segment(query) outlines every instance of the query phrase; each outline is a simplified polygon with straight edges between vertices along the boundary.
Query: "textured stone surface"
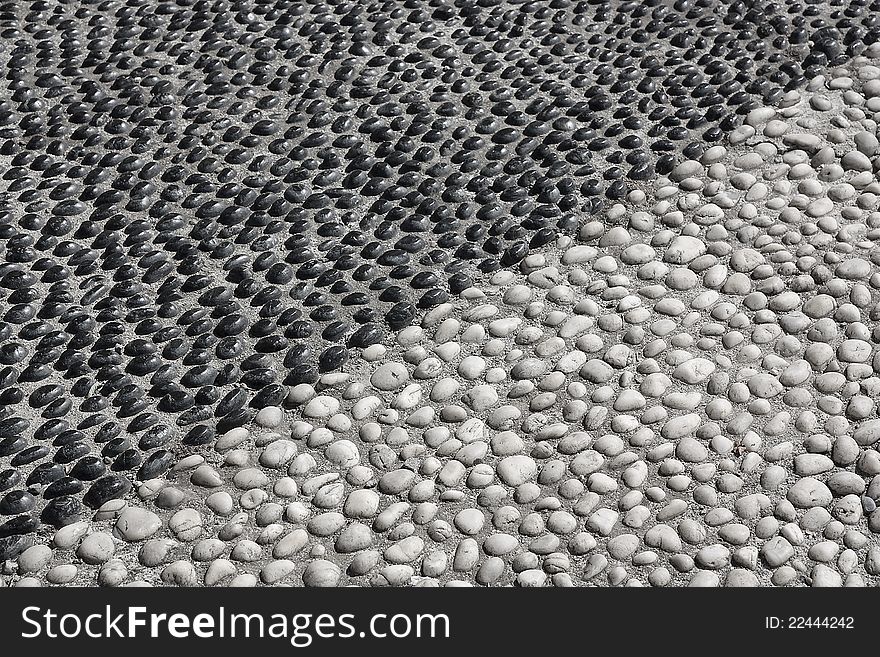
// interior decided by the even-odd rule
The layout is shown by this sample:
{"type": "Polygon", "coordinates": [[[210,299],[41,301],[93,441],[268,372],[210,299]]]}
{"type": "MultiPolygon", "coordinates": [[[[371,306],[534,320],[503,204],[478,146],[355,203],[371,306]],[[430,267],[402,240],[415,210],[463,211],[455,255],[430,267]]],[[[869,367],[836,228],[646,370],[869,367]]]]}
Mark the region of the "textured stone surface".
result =
{"type": "Polygon", "coordinates": [[[39,3],[2,28],[4,78],[0,92],[0,558],[4,585],[306,585],[863,586],[877,583],[880,297],[878,142],[880,83],[875,21],[868,6],[728,3],[552,3],[379,7],[230,3],[144,7],[39,3]]]}

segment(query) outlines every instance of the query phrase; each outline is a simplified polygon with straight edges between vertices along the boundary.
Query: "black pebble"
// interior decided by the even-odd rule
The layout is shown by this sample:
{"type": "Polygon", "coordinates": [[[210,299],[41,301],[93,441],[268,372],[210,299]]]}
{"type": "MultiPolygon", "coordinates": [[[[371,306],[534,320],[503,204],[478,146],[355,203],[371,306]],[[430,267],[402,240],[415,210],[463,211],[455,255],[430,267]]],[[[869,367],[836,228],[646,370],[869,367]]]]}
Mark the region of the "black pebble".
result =
{"type": "Polygon", "coordinates": [[[204,425],[198,425],[190,429],[182,439],[182,444],[190,446],[197,446],[210,444],[214,439],[215,435],[213,430],[211,427],[204,425]]]}
{"type": "Polygon", "coordinates": [[[71,476],[67,476],[59,479],[50,484],[43,492],[43,498],[49,499],[65,495],[73,495],[82,491],[85,485],[79,480],[71,476]]]}
{"type": "Polygon", "coordinates": [[[47,485],[65,476],[65,470],[63,466],[53,463],[42,463],[35,467],[28,476],[26,483],[28,486],[37,485],[47,485]]]}
{"type": "Polygon", "coordinates": [[[0,525],[0,538],[16,535],[22,535],[34,532],[39,526],[40,522],[38,518],[28,515],[18,515],[5,522],[0,525]]]}
{"type": "MultiPolygon", "coordinates": [[[[40,517],[43,522],[58,528],[70,524],[79,520],[82,506],[76,497],[68,496],[60,496],[50,500],[43,509],[40,517]]],[[[84,497],[85,502],[94,508],[98,508],[102,504],[92,504],[84,497]]]]}
{"type": "Polygon", "coordinates": [[[85,456],[78,461],[69,472],[71,476],[81,481],[92,481],[98,478],[104,474],[106,470],[103,460],[95,456],[85,456]]]}
{"type": "Polygon", "coordinates": [[[33,541],[23,536],[16,534],[0,537],[0,561],[12,560],[17,557],[29,547],[33,544],[33,541]]]}
{"type": "Polygon", "coordinates": [[[115,475],[110,475],[97,480],[90,487],[83,498],[83,502],[91,508],[95,510],[111,499],[121,498],[131,490],[131,484],[128,479],[115,475]]]}
{"type": "Polygon", "coordinates": [[[160,449],[150,455],[146,460],[139,470],[137,478],[143,481],[161,476],[170,468],[174,461],[174,456],[169,450],[160,449]]]}
{"type": "Polygon", "coordinates": [[[0,514],[7,515],[14,515],[26,513],[32,510],[36,506],[36,501],[33,495],[27,491],[21,490],[9,492],[0,499],[0,514]]]}

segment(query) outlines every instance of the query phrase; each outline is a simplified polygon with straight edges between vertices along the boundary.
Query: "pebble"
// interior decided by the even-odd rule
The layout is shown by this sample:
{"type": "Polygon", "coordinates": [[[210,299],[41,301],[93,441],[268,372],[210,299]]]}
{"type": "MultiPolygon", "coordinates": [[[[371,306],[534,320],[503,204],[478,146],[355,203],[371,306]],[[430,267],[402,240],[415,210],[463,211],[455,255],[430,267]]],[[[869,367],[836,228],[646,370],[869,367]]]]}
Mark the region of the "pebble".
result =
{"type": "Polygon", "coordinates": [[[521,455],[512,455],[501,460],[498,464],[496,472],[501,480],[507,485],[516,487],[527,482],[534,478],[537,472],[537,465],[533,459],[527,456],[521,455]]]}
{"type": "Polygon", "coordinates": [[[203,529],[203,522],[199,513],[194,509],[182,509],[171,516],[168,521],[168,528],[174,535],[177,540],[184,542],[190,542],[201,536],[203,529]]]}
{"type": "Polygon", "coordinates": [[[21,553],[18,557],[18,569],[20,573],[36,573],[44,569],[51,561],[53,557],[52,549],[46,545],[33,545],[21,553]]]}
{"type": "Polygon", "coordinates": [[[829,505],[832,500],[832,493],[824,483],[812,477],[804,477],[795,482],[788,490],[786,497],[796,508],[807,509],[815,507],[823,507],[829,505]]]}
{"type": "Polygon", "coordinates": [[[332,562],[325,559],[317,559],[308,563],[302,574],[302,582],[307,587],[335,587],[338,583],[342,574],[340,568],[332,562]]]}
{"type": "Polygon", "coordinates": [[[162,526],[162,522],[158,515],[146,509],[131,506],[127,506],[120,514],[117,519],[113,531],[114,535],[123,540],[130,542],[141,541],[155,534],[162,526]]]}
{"type": "Polygon", "coordinates": [[[254,422],[258,425],[264,428],[276,428],[282,423],[283,417],[283,413],[282,409],[276,406],[268,406],[261,409],[254,418],[254,422]]]}
{"type": "Polygon", "coordinates": [[[409,379],[409,375],[407,369],[401,364],[392,362],[384,364],[377,369],[373,374],[370,380],[372,385],[379,390],[384,391],[396,390],[403,386],[409,379]]]}
{"type": "Polygon", "coordinates": [[[102,564],[108,561],[112,557],[115,552],[115,546],[112,537],[105,532],[93,532],[83,538],[76,551],[76,554],[84,563],[92,565],[102,564]]]}

